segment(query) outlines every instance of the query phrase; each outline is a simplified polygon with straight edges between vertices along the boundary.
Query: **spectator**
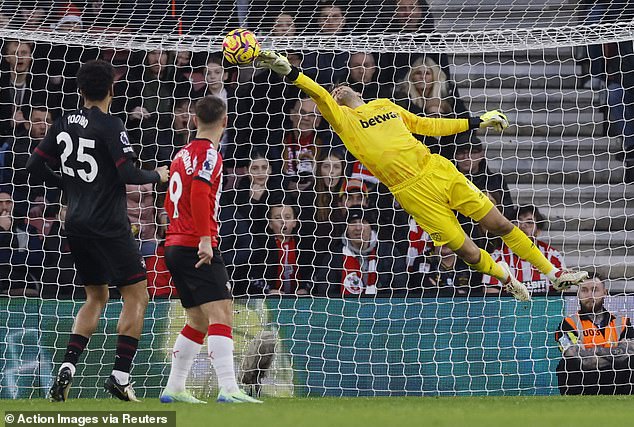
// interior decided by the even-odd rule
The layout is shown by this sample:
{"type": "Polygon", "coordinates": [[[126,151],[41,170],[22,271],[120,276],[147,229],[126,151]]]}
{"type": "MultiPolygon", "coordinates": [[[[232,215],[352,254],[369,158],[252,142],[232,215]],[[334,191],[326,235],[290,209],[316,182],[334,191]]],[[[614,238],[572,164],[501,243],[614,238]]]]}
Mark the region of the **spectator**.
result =
{"type": "Polygon", "coordinates": [[[494,195],[493,199],[502,201],[497,206],[502,213],[508,218],[514,218],[515,216],[513,201],[503,175],[499,173],[494,173],[488,168],[484,150],[480,140],[475,135],[474,131],[470,131],[462,135],[469,138],[469,142],[458,145],[455,152],[456,165],[459,171],[463,173],[476,187],[486,193],[494,195]]]}
{"type": "MultiPolygon", "coordinates": [[[[554,289],[548,278],[542,274],[535,268],[512,253],[508,247],[504,245],[493,253],[492,256],[495,261],[505,261],[510,267],[511,271],[519,281],[525,284],[528,289],[533,294],[544,294],[554,289]]],[[[552,247],[548,244],[538,239],[541,234],[545,224],[545,220],[537,207],[530,205],[519,207],[517,215],[517,225],[527,236],[533,240],[535,244],[553,265],[557,268],[564,269],[565,265],[563,258],[560,252],[552,247]]],[[[483,276],[483,282],[487,287],[487,293],[499,294],[501,288],[498,280],[489,276],[483,276]]]]}
{"type": "MultiPolygon", "coordinates": [[[[325,84],[337,82],[345,80],[347,73],[346,67],[348,58],[348,53],[337,51],[316,51],[305,54],[302,64],[302,68],[309,75],[321,84],[325,84]]],[[[333,37],[338,36],[344,36],[346,33],[346,24],[345,11],[342,6],[327,1],[319,4],[316,11],[317,15],[317,26],[316,31],[317,35],[333,37]]]]}
{"type": "Polygon", "coordinates": [[[341,186],[339,203],[340,207],[348,209],[357,208],[367,209],[369,206],[369,193],[367,185],[363,181],[356,179],[345,179],[341,186]]]}
{"type": "Polygon", "coordinates": [[[249,292],[253,294],[261,293],[274,294],[287,294],[306,295],[310,293],[312,286],[312,275],[313,267],[311,262],[313,258],[310,253],[310,245],[305,244],[307,239],[298,236],[296,232],[298,224],[294,208],[290,205],[283,203],[271,205],[268,214],[268,228],[269,234],[264,248],[253,253],[250,262],[252,266],[251,273],[252,280],[249,292]]]}
{"type": "Polygon", "coordinates": [[[466,296],[473,295],[477,292],[482,294],[482,289],[481,282],[482,278],[480,273],[476,272],[471,272],[466,264],[457,257],[455,253],[445,246],[440,246],[435,248],[436,255],[432,261],[431,272],[425,284],[431,286],[438,292],[452,296],[466,296]],[[472,283],[478,286],[474,288],[470,287],[472,283]]]}
{"type": "MultiPolygon", "coordinates": [[[[394,0],[394,11],[386,32],[404,35],[408,35],[419,38],[424,37],[416,33],[432,33],[435,29],[434,19],[428,4],[425,0],[394,0]]],[[[390,83],[402,81],[410,67],[423,54],[395,53],[382,53],[379,58],[380,71],[379,81],[382,83],[390,83]]],[[[428,54],[424,56],[431,57],[435,63],[439,64],[449,80],[450,74],[448,58],[446,54],[428,54]]],[[[453,94],[458,98],[459,96],[456,89],[453,94]]]]}
{"type": "Polygon", "coordinates": [[[133,80],[127,82],[127,121],[126,125],[132,143],[141,143],[141,150],[138,156],[142,162],[151,162],[150,168],[155,166],[157,147],[157,133],[162,130],[169,129],[171,124],[175,90],[173,68],[168,67],[169,57],[167,52],[159,50],[154,50],[146,53],[143,64],[143,73],[140,81],[133,80]]]}
{"type": "Polygon", "coordinates": [[[248,168],[247,176],[239,182],[236,190],[222,193],[221,206],[235,206],[236,211],[249,223],[248,232],[252,240],[248,247],[254,249],[263,247],[267,238],[266,228],[267,223],[266,215],[270,204],[282,198],[281,184],[278,178],[271,176],[272,172],[269,160],[261,152],[255,152],[248,168]]]}
{"type": "Polygon", "coordinates": [[[343,7],[331,1],[324,1],[319,4],[317,8],[317,13],[318,33],[325,35],[342,35],[346,33],[346,24],[345,11],[343,7]]]}
{"type": "Polygon", "coordinates": [[[29,114],[29,107],[38,103],[42,104],[50,97],[46,89],[47,83],[45,75],[34,75],[31,71],[33,63],[33,44],[15,40],[10,40],[4,43],[2,59],[7,63],[2,67],[3,71],[0,80],[0,92],[7,92],[1,96],[3,101],[8,102],[13,106],[12,111],[2,111],[5,115],[9,113],[9,117],[0,117],[0,121],[4,122],[4,132],[7,132],[7,119],[14,135],[25,132],[25,121],[29,114]]]}
{"type": "Polygon", "coordinates": [[[597,395],[632,394],[634,383],[634,330],[628,317],[615,315],[609,312],[603,304],[607,293],[605,286],[601,279],[595,275],[581,284],[578,289],[579,311],[563,320],[555,334],[555,338],[562,353],[562,357],[557,367],[557,375],[559,388],[561,395],[597,395]]]}
{"type": "MultiPolygon", "coordinates": [[[[237,115],[235,123],[236,131],[236,166],[240,167],[248,165],[249,152],[253,149],[265,153],[269,159],[282,159],[284,132],[286,117],[289,116],[299,97],[300,91],[295,85],[289,85],[277,74],[266,70],[260,69],[255,72],[252,83],[240,84],[236,91],[237,107],[237,115]]],[[[303,56],[298,52],[288,52],[288,59],[294,66],[300,66],[303,56]]],[[[274,174],[280,174],[282,165],[278,161],[272,164],[274,174]]]]}
{"type": "Polygon", "coordinates": [[[297,29],[293,17],[289,13],[281,12],[275,19],[274,24],[271,30],[271,36],[282,37],[291,37],[297,35],[297,29]]]}
{"type": "Polygon", "coordinates": [[[40,295],[43,255],[42,241],[36,236],[36,230],[27,224],[24,218],[16,218],[13,213],[13,199],[7,190],[0,190],[0,292],[14,296],[36,296],[40,295]]]}
{"type": "MultiPolygon", "coordinates": [[[[29,200],[33,201],[38,196],[45,195],[41,187],[34,187],[30,185],[29,175],[26,169],[26,164],[31,154],[44,137],[51,124],[51,117],[46,107],[34,107],[27,111],[26,121],[24,123],[25,131],[13,140],[4,156],[3,175],[7,181],[3,180],[2,184],[11,184],[13,188],[14,215],[18,217],[25,217],[29,210],[29,200]]],[[[48,195],[49,200],[56,200],[58,192],[51,189],[48,195]]]]}
{"type": "Polygon", "coordinates": [[[426,33],[433,32],[435,28],[434,19],[429,6],[426,0],[395,0],[394,3],[395,8],[391,24],[388,28],[388,32],[405,33],[416,33],[421,32],[426,33]]]}
{"type": "Polygon", "coordinates": [[[138,243],[141,254],[145,259],[155,254],[157,246],[157,229],[156,225],[158,221],[157,211],[155,205],[153,184],[131,185],[131,184],[126,185],[127,201],[127,212],[133,234],[138,243]]]}
{"type": "Polygon", "coordinates": [[[161,240],[157,245],[155,253],[146,258],[147,277],[148,293],[151,298],[178,298],[178,293],[176,288],[173,283],[171,275],[165,263],[165,241],[161,240]]]}
{"type": "Polygon", "coordinates": [[[284,147],[282,154],[282,173],[286,179],[284,185],[288,189],[292,191],[296,189],[300,171],[300,166],[302,166],[301,172],[310,175],[315,171],[311,170],[314,165],[314,160],[317,148],[327,145],[319,133],[318,129],[322,121],[322,117],[319,112],[314,101],[309,98],[299,98],[291,110],[290,119],[293,127],[285,134],[283,143],[284,147]]]}
{"type": "Polygon", "coordinates": [[[17,9],[17,13],[14,17],[14,21],[12,26],[21,26],[21,29],[25,30],[34,31],[40,30],[47,14],[42,4],[38,4],[38,2],[31,2],[31,4],[21,4],[17,9]]]}
{"type": "Polygon", "coordinates": [[[429,282],[435,248],[432,240],[429,234],[420,227],[411,216],[409,222],[407,257],[407,270],[409,274],[409,279],[408,288],[411,290],[422,290],[422,288],[434,286],[429,282]]]}
{"type": "Polygon", "coordinates": [[[236,103],[235,90],[227,83],[228,79],[228,75],[223,67],[221,55],[212,54],[207,57],[205,68],[205,77],[206,85],[199,91],[192,91],[192,99],[197,100],[208,95],[214,95],[219,97],[227,102],[228,110],[228,124],[220,143],[220,150],[223,157],[223,163],[228,167],[235,167],[238,156],[241,152],[236,152],[234,125],[236,118],[236,103]]]}
{"type": "Polygon", "coordinates": [[[168,165],[179,150],[187,144],[193,136],[196,126],[193,118],[194,114],[195,103],[188,99],[184,98],[176,101],[173,114],[171,128],[159,131],[157,141],[156,154],[150,154],[150,158],[155,158],[158,166],[168,165]]]}
{"type": "Polygon", "coordinates": [[[440,117],[447,116],[454,112],[455,100],[452,100],[450,93],[450,88],[445,74],[437,63],[430,57],[422,57],[415,60],[397,91],[397,103],[415,114],[432,117],[440,117]]]}
{"type": "Polygon", "coordinates": [[[51,30],[62,32],[67,32],[80,31],[83,29],[83,25],[81,16],[81,12],[71,1],[65,5],[65,7],[59,12],[60,18],[50,23],[51,30]]]}
{"type": "MultiPolygon", "coordinates": [[[[405,77],[398,85],[395,95],[395,102],[415,114],[432,117],[468,118],[469,114],[461,99],[455,95],[455,87],[452,82],[448,81],[446,74],[429,55],[416,59],[408,71],[405,77]]],[[[440,154],[449,159],[453,159],[456,143],[462,138],[468,138],[468,135],[452,135],[438,138],[427,136],[417,136],[432,152],[440,154]]]]}
{"type": "Polygon", "coordinates": [[[56,207],[49,213],[45,212],[43,217],[47,218],[52,217],[48,226],[43,227],[45,231],[43,244],[44,254],[44,272],[42,278],[42,297],[46,298],[63,299],[70,299],[79,297],[78,293],[83,292],[83,288],[75,286],[77,275],[67,238],[65,232],[64,223],[67,209],[66,206],[62,206],[53,216],[53,211],[57,210],[56,207]]]}
{"type": "Polygon", "coordinates": [[[360,52],[355,52],[350,54],[348,65],[349,70],[348,77],[346,84],[354,90],[362,95],[362,97],[366,102],[377,98],[389,96],[389,89],[390,85],[387,83],[381,86],[376,79],[378,70],[375,57],[372,53],[360,52]]]}
{"type": "Polygon", "coordinates": [[[399,290],[404,291],[406,286],[406,266],[405,261],[400,255],[392,242],[388,241],[379,242],[375,228],[376,223],[370,219],[371,213],[360,209],[350,209],[347,215],[347,225],[344,235],[335,241],[331,250],[324,258],[324,267],[319,270],[318,281],[322,287],[324,283],[328,294],[332,296],[391,295],[399,290]]]}
{"type": "MultiPolygon", "coordinates": [[[[173,55],[174,61],[174,80],[176,84],[175,90],[176,100],[176,104],[179,101],[189,97],[193,88],[192,88],[194,77],[194,72],[192,64],[193,56],[192,51],[180,50],[173,55]]],[[[202,73],[199,73],[198,79],[201,84],[204,78],[202,73]]]]}
{"type": "Polygon", "coordinates": [[[235,205],[225,205],[220,209],[219,216],[220,228],[219,232],[220,240],[219,248],[221,251],[230,279],[232,286],[232,292],[234,296],[241,296],[247,294],[249,282],[250,259],[252,251],[252,237],[249,228],[249,221],[244,218],[237,210],[235,205]]]}
{"type": "Polygon", "coordinates": [[[329,246],[333,239],[338,238],[343,234],[345,221],[341,207],[340,200],[341,195],[340,191],[344,181],[344,155],[338,151],[320,150],[317,155],[314,185],[300,192],[298,202],[300,209],[298,217],[300,223],[299,234],[303,236],[315,238],[315,251],[316,255],[315,264],[319,264],[320,260],[328,251],[329,246]]]}
{"type": "Polygon", "coordinates": [[[604,47],[606,54],[606,77],[608,112],[609,123],[608,130],[609,135],[622,138],[623,152],[619,157],[625,162],[625,182],[634,182],[634,72],[631,67],[634,67],[634,51],[631,41],[617,44],[609,44],[604,47]]]}
{"type": "MultiPolygon", "coordinates": [[[[594,45],[588,46],[587,54],[590,61],[590,78],[586,83],[585,87],[595,90],[607,89],[608,119],[609,117],[608,135],[623,138],[623,152],[617,156],[625,162],[625,182],[634,182],[634,127],[631,123],[634,119],[634,110],[632,106],[634,99],[634,45],[630,39],[621,42],[604,45],[594,45]]],[[[584,18],[584,25],[611,23],[621,20],[631,20],[634,16],[634,3],[605,0],[584,0],[587,14],[584,18]]]]}

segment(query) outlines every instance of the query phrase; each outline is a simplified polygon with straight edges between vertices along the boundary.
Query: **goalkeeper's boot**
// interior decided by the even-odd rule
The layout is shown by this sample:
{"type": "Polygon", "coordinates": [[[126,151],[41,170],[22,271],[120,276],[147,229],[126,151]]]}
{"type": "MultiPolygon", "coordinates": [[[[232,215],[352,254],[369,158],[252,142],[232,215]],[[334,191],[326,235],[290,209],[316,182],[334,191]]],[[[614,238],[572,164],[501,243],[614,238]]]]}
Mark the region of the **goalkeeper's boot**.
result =
{"type": "Polygon", "coordinates": [[[63,402],[67,400],[68,396],[72,383],[72,372],[68,367],[64,367],[59,371],[51,388],[49,392],[49,397],[52,402],[63,402]]]}
{"type": "Polygon", "coordinates": [[[196,404],[206,404],[207,402],[200,400],[196,398],[187,390],[179,392],[172,392],[167,389],[165,389],[160,397],[160,403],[169,403],[180,402],[196,404]]]}
{"type": "Polygon", "coordinates": [[[112,374],[110,377],[106,379],[104,386],[105,390],[109,392],[112,396],[124,401],[141,402],[136,397],[133,387],[132,388],[133,383],[129,383],[125,385],[119,384],[116,379],[112,374]]]}
{"type": "Polygon", "coordinates": [[[225,390],[221,389],[218,396],[217,401],[219,403],[264,403],[261,401],[253,398],[240,389],[238,391],[231,393],[225,391],[225,390]]]}
{"type": "Polygon", "coordinates": [[[578,285],[588,278],[588,272],[583,271],[559,270],[556,274],[556,279],[552,282],[554,289],[560,291],[564,291],[570,288],[571,286],[578,285]]]}
{"type": "Polygon", "coordinates": [[[503,284],[504,290],[510,293],[519,301],[530,301],[531,297],[529,292],[526,286],[518,280],[516,278],[513,274],[508,264],[503,261],[499,261],[498,264],[505,272],[508,276],[507,282],[503,284]]]}

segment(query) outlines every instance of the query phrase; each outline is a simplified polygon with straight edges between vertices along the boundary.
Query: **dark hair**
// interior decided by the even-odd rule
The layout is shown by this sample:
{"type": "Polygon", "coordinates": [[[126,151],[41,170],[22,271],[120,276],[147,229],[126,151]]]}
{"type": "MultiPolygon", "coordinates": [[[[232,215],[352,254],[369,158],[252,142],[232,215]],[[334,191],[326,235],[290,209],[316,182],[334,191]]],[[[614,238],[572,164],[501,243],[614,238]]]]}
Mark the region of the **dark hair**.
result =
{"type": "Polygon", "coordinates": [[[224,100],[216,96],[209,95],[197,101],[195,109],[195,113],[200,123],[209,125],[213,124],[221,120],[227,114],[227,106],[224,100]]]}
{"type": "Polygon", "coordinates": [[[205,66],[210,63],[212,63],[217,64],[222,66],[223,64],[223,59],[222,55],[215,53],[210,53],[212,54],[208,55],[205,63],[205,66]]]}
{"type": "Polygon", "coordinates": [[[315,187],[316,198],[315,202],[316,212],[316,217],[319,222],[325,222],[329,221],[331,210],[338,204],[339,198],[339,191],[345,178],[345,156],[341,151],[334,149],[321,149],[317,151],[316,160],[316,172],[315,187]],[[342,161],[342,175],[339,181],[333,189],[328,188],[323,177],[320,172],[323,163],[327,158],[332,156],[342,161]]]}
{"type": "Polygon", "coordinates": [[[114,69],[111,63],[101,60],[90,60],[81,66],[77,74],[77,85],[84,98],[91,101],[100,101],[106,98],[112,87],[114,80],[114,69]]]}
{"type": "Polygon", "coordinates": [[[267,209],[266,218],[270,220],[274,208],[282,208],[286,207],[290,207],[296,220],[298,220],[299,208],[294,201],[289,198],[285,197],[280,197],[270,203],[267,209]]]}
{"type": "Polygon", "coordinates": [[[545,220],[543,216],[536,206],[532,205],[521,206],[518,210],[516,216],[518,219],[522,216],[530,214],[534,217],[536,225],[538,230],[543,230],[545,220]]]}
{"type": "Polygon", "coordinates": [[[40,104],[36,104],[30,108],[26,109],[23,110],[26,119],[30,119],[34,111],[40,111],[44,112],[48,115],[51,115],[51,113],[47,107],[47,106],[40,104]]]}
{"type": "Polygon", "coordinates": [[[194,101],[187,97],[182,97],[184,98],[177,98],[174,104],[174,109],[178,108],[182,106],[186,106],[188,110],[196,103],[194,101]]]}

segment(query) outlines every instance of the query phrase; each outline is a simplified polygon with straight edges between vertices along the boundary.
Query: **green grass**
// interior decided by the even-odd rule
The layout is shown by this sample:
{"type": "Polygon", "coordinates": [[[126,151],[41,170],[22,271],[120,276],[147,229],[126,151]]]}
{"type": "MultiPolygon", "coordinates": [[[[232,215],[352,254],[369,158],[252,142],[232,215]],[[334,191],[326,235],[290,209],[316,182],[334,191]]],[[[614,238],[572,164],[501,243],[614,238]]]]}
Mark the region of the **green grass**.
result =
{"type": "Polygon", "coordinates": [[[40,400],[0,400],[1,411],[49,411],[54,410],[83,411],[145,411],[174,410],[177,414],[177,427],[207,426],[212,427],[231,427],[238,426],[261,427],[269,426],[282,427],[287,426],[298,427],[311,426],[328,427],[332,426],[353,427],[447,426],[488,427],[494,426],[515,427],[545,427],[549,426],[566,427],[607,427],[630,426],[634,417],[634,396],[591,396],[569,397],[554,396],[550,397],[499,397],[351,398],[303,398],[265,399],[264,405],[233,405],[210,403],[206,405],[162,404],[153,399],[136,404],[111,400],[74,400],[59,405],[40,400]]]}

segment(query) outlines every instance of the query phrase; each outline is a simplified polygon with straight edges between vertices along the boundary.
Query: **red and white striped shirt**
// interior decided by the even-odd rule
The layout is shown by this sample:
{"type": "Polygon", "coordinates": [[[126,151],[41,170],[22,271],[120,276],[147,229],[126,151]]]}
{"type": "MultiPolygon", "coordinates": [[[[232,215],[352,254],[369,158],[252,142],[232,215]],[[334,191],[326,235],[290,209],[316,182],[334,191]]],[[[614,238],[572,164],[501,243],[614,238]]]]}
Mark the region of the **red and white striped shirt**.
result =
{"type": "MultiPolygon", "coordinates": [[[[552,288],[549,279],[527,261],[523,260],[516,255],[512,253],[508,247],[505,246],[493,252],[492,256],[495,262],[504,261],[509,265],[512,272],[518,280],[526,285],[530,292],[545,292],[552,288]]],[[[534,242],[544,255],[556,268],[560,269],[565,268],[563,257],[560,252],[544,242],[540,241],[534,242]]],[[[484,274],[483,279],[483,284],[488,285],[497,286],[500,282],[495,278],[484,274]]]]}
{"type": "Polygon", "coordinates": [[[434,251],[434,244],[429,234],[420,227],[412,217],[410,217],[409,222],[408,244],[407,261],[408,270],[412,271],[415,269],[421,272],[429,272],[429,264],[423,263],[417,266],[415,264],[419,257],[432,254],[434,251]]]}

